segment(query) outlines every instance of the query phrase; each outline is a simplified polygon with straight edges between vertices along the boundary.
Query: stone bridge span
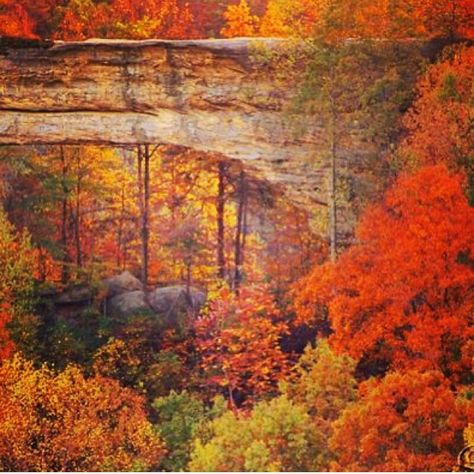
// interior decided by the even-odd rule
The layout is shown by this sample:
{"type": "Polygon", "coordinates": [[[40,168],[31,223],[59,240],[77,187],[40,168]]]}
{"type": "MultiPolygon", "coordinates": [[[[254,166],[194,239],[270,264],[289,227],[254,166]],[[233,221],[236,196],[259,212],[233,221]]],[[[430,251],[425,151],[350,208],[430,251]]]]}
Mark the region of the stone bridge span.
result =
{"type": "MultiPolygon", "coordinates": [[[[284,188],[290,199],[305,206],[324,203],[327,199],[327,174],[330,166],[323,154],[323,125],[316,116],[304,133],[297,133],[287,112],[295,91],[295,83],[292,79],[278,77],[273,66],[258,60],[255,52],[262,48],[284,50],[287,45],[283,40],[257,39],[173,41],[155,40],[140,41],[90,40],[83,42],[14,44],[0,40],[0,144],[77,144],[126,145],[140,143],[158,143],[180,145],[237,159],[252,168],[254,174],[284,188]]],[[[356,174],[360,172],[360,157],[367,153],[369,145],[357,139],[358,130],[348,130],[348,135],[354,138],[343,153],[356,174]]],[[[415,53],[413,60],[420,61],[415,53]]]]}

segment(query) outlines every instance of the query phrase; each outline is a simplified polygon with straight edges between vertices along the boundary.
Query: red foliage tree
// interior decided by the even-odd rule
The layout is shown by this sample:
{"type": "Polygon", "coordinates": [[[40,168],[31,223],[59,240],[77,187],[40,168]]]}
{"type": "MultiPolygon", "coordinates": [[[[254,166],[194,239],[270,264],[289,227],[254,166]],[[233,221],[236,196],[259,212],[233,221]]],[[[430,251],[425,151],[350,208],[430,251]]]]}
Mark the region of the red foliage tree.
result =
{"type": "Polygon", "coordinates": [[[336,264],[318,267],[296,288],[296,304],[300,319],[305,322],[314,317],[318,305],[327,305],[334,333],[329,340],[337,349],[346,351],[356,358],[366,356],[379,357],[394,367],[441,367],[447,375],[470,369],[470,342],[474,333],[472,317],[474,305],[474,268],[471,261],[474,251],[474,209],[469,206],[463,190],[464,180],[462,175],[450,175],[444,165],[425,167],[415,175],[402,177],[387,193],[383,202],[367,210],[356,231],[357,244],[343,254],[336,264]]]}
{"type": "Polygon", "coordinates": [[[474,134],[472,130],[472,104],[474,100],[474,47],[462,47],[449,52],[449,56],[443,61],[430,67],[426,73],[419,82],[417,89],[417,98],[409,111],[404,118],[404,125],[407,133],[407,137],[402,144],[401,151],[405,166],[410,165],[418,166],[438,162],[444,162],[449,168],[469,167],[473,166],[469,159],[474,146],[474,134]]]}
{"type": "Polygon", "coordinates": [[[33,31],[33,22],[27,10],[23,6],[22,4],[11,0],[0,0],[0,36],[31,38],[35,38],[36,36],[33,31]]]}
{"type": "Polygon", "coordinates": [[[286,324],[281,321],[281,317],[267,289],[243,287],[238,297],[227,290],[221,291],[218,299],[212,302],[208,312],[201,317],[196,323],[197,341],[197,348],[202,358],[202,366],[207,378],[206,383],[226,390],[234,407],[234,395],[238,393],[250,401],[264,393],[275,390],[276,382],[285,375],[287,368],[287,361],[279,345],[280,338],[287,330],[286,324]]]}
{"type": "Polygon", "coordinates": [[[450,471],[455,464],[456,456],[462,447],[462,431],[465,426],[465,418],[456,403],[455,395],[450,389],[449,381],[438,371],[420,372],[414,370],[406,373],[391,373],[380,381],[373,379],[363,384],[359,389],[360,399],[348,407],[334,425],[334,433],[330,441],[330,445],[338,460],[332,467],[336,470],[359,471],[450,471]]]}

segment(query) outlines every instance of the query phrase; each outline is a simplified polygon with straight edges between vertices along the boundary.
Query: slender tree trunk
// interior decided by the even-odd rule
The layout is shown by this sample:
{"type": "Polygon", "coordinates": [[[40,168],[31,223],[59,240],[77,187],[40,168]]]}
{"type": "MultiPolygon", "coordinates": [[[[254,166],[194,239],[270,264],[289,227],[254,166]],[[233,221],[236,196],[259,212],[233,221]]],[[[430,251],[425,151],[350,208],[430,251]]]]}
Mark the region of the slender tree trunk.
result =
{"type": "Polygon", "coordinates": [[[242,233],[245,198],[245,172],[241,171],[239,176],[238,193],[238,203],[237,220],[235,240],[234,265],[234,291],[238,296],[242,277],[242,233]]]}
{"type": "Polygon", "coordinates": [[[150,152],[149,145],[144,145],[144,156],[143,188],[144,192],[143,197],[143,208],[142,231],[142,280],[144,287],[145,295],[147,291],[149,276],[149,215],[150,193],[150,152]]]}
{"type": "Polygon", "coordinates": [[[121,193],[121,208],[120,212],[119,223],[117,231],[117,248],[118,246],[117,253],[116,264],[118,269],[124,270],[124,244],[123,231],[124,223],[125,201],[125,192],[124,185],[122,182],[121,193]]]}
{"type": "Polygon", "coordinates": [[[186,264],[186,295],[189,303],[190,301],[191,303],[191,293],[192,273],[192,266],[191,259],[189,259],[189,260],[186,264]]]}
{"type": "Polygon", "coordinates": [[[228,392],[229,396],[228,405],[228,409],[230,409],[234,414],[237,413],[237,407],[233,394],[234,390],[233,385],[229,382],[228,392]]]}
{"type": "Polygon", "coordinates": [[[77,160],[77,170],[76,193],[75,212],[74,227],[74,231],[76,254],[76,265],[81,269],[83,262],[82,256],[81,239],[80,241],[81,233],[81,215],[80,217],[81,209],[81,179],[82,181],[81,172],[81,164],[80,151],[78,151],[77,160]]]}
{"type": "Polygon", "coordinates": [[[225,163],[221,161],[218,164],[218,184],[217,209],[217,255],[218,277],[223,280],[225,277],[225,268],[226,264],[225,259],[225,224],[224,220],[225,206],[225,163]]]}
{"type": "Polygon", "coordinates": [[[246,179],[243,184],[244,187],[243,192],[244,192],[243,197],[243,221],[242,234],[241,257],[241,266],[243,267],[245,261],[246,247],[248,231],[248,211],[249,201],[247,185],[246,179]]]}
{"type": "Polygon", "coordinates": [[[63,252],[63,257],[62,274],[61,278],[63,283],[66,283],[69,275],[69,270],[68,266],[69,262],[68,241],[67,222],[68,224],[68,197],[69,191],[67,181],[68,167],[63,145],[60,148],[61,172],[62,197],[61,206],[61,248],[63,252]]]}
{"type": "Polygon", "coordinates": [[[330,258],[331,262],[336,262],[337,258],[337,204],[336,200],[337,196],[337,160],[336,135],[335,128],[336,126],[334,105],[331,103],[331,119],[330,142],[330,152],[331,164],[329,182],[329,229],[330,251],[330,258]]]}
{"type": "Polygon", "coordinates": [[[144,227],[144,208],[143,179],[143,159],[144,155],[142,145],[137,145],[137,179],[138,197],[139,219],[140,236],[141,244],[141,267],[140,271],[141,273],[140,277],[143,285],[146,286],[145,277],[144,245],[144,235],[143,231],[144,227]]]}

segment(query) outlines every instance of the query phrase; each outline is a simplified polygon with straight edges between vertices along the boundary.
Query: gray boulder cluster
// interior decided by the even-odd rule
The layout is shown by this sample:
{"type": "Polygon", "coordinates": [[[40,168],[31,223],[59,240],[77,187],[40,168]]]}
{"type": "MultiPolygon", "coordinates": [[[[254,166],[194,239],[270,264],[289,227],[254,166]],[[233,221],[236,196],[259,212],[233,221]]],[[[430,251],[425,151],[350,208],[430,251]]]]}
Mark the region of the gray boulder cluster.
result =
{"type": "Polygon", "coordinates": [[[142,283],[128,271],[124,271],[121,275],[115,276],[104,281],[106,292],[106,309],[108,313],[119,315],[130,315],[141,312],[151,312],[162,316],[168,323],[173,323],[179,315],[190,313],[197,314],[205,303],[206,299],[206,294],[198,289],[192,287],[188,290],[186,286],[182,285],[177,285],[157,288],[145,294],[142,283]]]}

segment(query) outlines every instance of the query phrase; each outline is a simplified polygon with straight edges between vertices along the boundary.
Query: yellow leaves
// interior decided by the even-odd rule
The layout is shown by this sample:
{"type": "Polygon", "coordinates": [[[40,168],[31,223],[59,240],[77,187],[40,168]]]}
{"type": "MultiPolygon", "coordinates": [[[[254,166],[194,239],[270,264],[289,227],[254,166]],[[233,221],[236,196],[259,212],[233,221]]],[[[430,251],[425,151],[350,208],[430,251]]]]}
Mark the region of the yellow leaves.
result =
{"type": "Polygon", "coordinates": [[[240,3],[236,5],[229,5],[224,13],[224,17],[226,21],[226,26],[222,29],[221,34],[225,37],[251,37],[256,35],[259,18],[251,14],[249,5],[248,5],[247,0],[240,0],[240,3]]]}
{"type": "Polygon", "coordinates": [[[142,399],[130,390],[122,388],[117,382],[102,377],[86,378],[77,367],[69,367],[58,375],[45,367],[36,370],[32,364],[17,356],[11,362],[5,363],[0,367],[0,448],[1,469],[6,470],[24,470],[28,471],[45,470],[100,470],[106,463],[114,470],[131,470],[137,461],[142,463],[144,467],[153,468],[163,454],[163,448],[146,417],[142,399]],[[16,424],[10,422],[14,417],[16,424]]]}
{"type": "Polygon", "coordinates": [[[467,427],[464,431],[463,436],[466,444],[469,445],[474,445],[474,424],[470,423],[469,423],[467,427]]]}

